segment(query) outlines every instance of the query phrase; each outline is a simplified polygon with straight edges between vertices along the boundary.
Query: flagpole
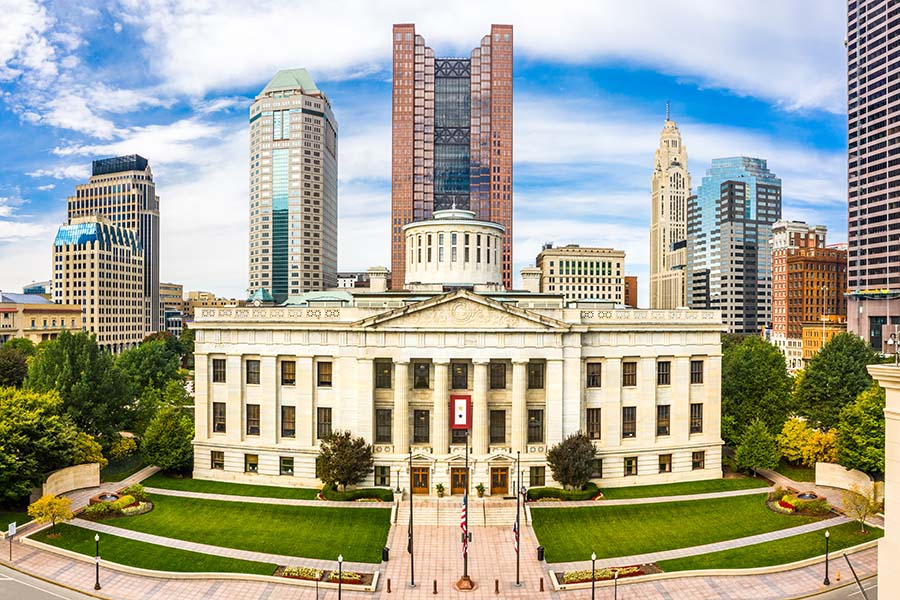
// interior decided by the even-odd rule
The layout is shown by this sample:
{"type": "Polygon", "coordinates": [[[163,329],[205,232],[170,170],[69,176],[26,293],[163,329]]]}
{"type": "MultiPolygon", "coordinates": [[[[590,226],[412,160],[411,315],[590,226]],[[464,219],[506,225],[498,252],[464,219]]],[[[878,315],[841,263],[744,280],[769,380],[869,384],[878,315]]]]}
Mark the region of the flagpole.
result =
{"type": "Polygon", "coordinates": [[[463,559],[464,565],[463,579],[468,580],[468,554],[467,550],[468,542],[468,512],[467,512],[469,480],[469,430],[467,426],[466,433],[465,462],[466,484],[464,492],[464,499],[466,514],[465,526],[463,534],[464,536],[464,548],[463,559]]]}
{"type": "Polygon", "coordinates": [[[410,495],[410,508],[408,532],[408,552],[410,556],[410,587],[415,588],[414,573],[414,559],[413,536],[413,492],[412,485],[413,481],[412,468],[412,449],[410,445],[409,450],[409,461],[410,495]]]}
{"type": "Polygon", "coordinates": [[[521,452],[517,450],[517,488],[516,490],[517,504],[515,528],[516,528],[515,534],[516,538],[515,542],[516,556],[516,587],[521,587],[520,576],[520,554],[521,554],[519,546],[520,528],[520,518],[521,480],[520,457],[521,452]]]}

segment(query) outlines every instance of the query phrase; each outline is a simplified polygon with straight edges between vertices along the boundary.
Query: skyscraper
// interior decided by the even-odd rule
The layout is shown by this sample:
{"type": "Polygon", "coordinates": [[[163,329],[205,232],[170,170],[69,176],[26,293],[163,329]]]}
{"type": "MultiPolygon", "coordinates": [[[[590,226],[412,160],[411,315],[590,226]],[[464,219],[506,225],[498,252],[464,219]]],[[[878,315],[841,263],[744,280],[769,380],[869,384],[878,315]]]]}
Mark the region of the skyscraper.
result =
{"type": "Polygon", "coordinates": [[[895,55],[895,33],[900,23],[900,14],[891,0],[849,0],[848,5],[847,54],[848,74],[848,329],[866,339],[876,351],[893,352],[897,348],[886,343],[900,325],[900,171],[895,166],[900,138],[896,122],[900,116],[900,94],[896,93],[895,81],[900,75],[900,64],[895,55]]]}
{"type": "Polygon", "coordinates": [[[687,305],[685,275],[687,256],[687,204],[691,189],[690,174],[687,169],[687,152],[676,123],[670,119],[667,105],[664,127],[661,133],[659,147],[655,152],[654,169],[651,179],[650,272],[650,307],[656,309],[672,309],[687,305]]]}
{"type": "Polygon", "coordinates": [[[336,286],[337,256],[337,126],[328,99],[317,87],[305,69],[280,70],[257,96],[250,109],[250,204],[249,293],[263,289],[270,291],[276,302],[282,302],[289,296],[336,286]]]}
{"type": "Polygon", "coordinates": [[[434,210],[455,208],[475,211],[477,219],[499,223],[505,228],[501,251],[503,285],[509,289],[512,284],[512,88],[513,34],[511,25],[491,25],[491,31],[471,53],[469,58],[437,58],[411,23],[393,26],[392,180],[392,285],[398,288],[404,284],[405,247],[404,224],[430,218],[434,210]]]}
{"type": "Polygon", "coordinates": [[[149,334],[163,330],[163,313],[159,295],[160,240],[159,207],[159,198],[156,194],[152,172],[148,160],[138,155],[128,155],[92,161],[92,174],[88,183],[76,186],[76,194],[68,198],[68,218],[70,224],[75,219],[94,216],[103,218],[116,227],[127,229],[135,233],[141,250],[143,297],[144,333],[149,334]]]}
{"type": "Polygon", "coordinates": [[[781,218],[781,180],[770,171],[764,159],[744,157],[714,159],[697,192],[688,202],[687,289],[689,307],[694,308],[716,308],[721,310],[724,323],[730,333],[758,333],[761,327],[768,326],[772,318],[772,268],[770,243],[773,223],[781,218]]]}

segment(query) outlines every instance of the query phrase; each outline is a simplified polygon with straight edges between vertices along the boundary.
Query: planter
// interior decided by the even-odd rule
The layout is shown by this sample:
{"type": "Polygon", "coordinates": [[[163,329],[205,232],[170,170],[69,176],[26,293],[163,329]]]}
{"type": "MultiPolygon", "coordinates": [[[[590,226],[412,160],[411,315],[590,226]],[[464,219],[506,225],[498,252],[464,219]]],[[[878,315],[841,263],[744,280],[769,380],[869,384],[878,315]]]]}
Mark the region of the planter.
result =
{"type": "MultiPolygon", "coordinates": [[[[654,565],[634,565],[623,567],[609,567],[595,570],[595,581],[608,581],[616,578],[616,571],[619,579],[662,572],[659,568],[654,565]]],[[[592,573],[590,569],[563,572],[557,574],[557,579],[563,584],[569,585],[574,584],[591,582],[591,577],[592,573]]]]}

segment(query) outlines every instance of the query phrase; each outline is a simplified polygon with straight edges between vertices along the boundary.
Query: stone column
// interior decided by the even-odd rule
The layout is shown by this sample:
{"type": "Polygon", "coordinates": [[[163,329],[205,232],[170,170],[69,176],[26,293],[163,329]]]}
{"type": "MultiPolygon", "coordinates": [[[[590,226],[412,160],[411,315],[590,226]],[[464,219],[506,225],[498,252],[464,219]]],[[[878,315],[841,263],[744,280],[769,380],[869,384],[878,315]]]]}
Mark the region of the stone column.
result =
{"type": "Polygon", "coordinates": [[[449,360],[434,360],[435,375],[434,380],[432,425],[432,445],[434,454],[442,455],[449,453],[449,360]]]}
{"type": "Polygon", "coordinates": [[[395,454],[405,454],[409,448],[409,405],[408,401],[409,385],[409,361],[404,359],[394,361],[394,371],[393,392],[394,396],[393,415],[393,441],[395,454]]]}
{"type": "Polygon", "coordinates": [[[226,440],[230,443],[242,442],[245,429],[244,414],[244,398],[245,386],[243,376],[242,355],[227,355],[226,360],[226,388],[227,392],[226,411],[226,440]]]}
{"type": "Polygon", "coordinates": [[[210,426],[212,415],[210,404],[210,362],[207,354],[195,354],[195,383],[194,398],[195,412],[195,441],[206,441],[210,436],[210,426]]]}
{"type": "Polygon", "coordinates": [[[488,393],[488,378],[489,360],[474,360],[473,412],[473,419],[471,435],[472,452],[476,455],[483,455],[488,453],[489,445],[489,418],[487,397],[488,393]]]}
{"type": "Polygon", "coordinates": [[[884,492],[885,512],[885,533],[878,545],[878,566],[879,588],[885,590],[900,590],[900,571],[896,567],[897,556],[900,556],[900,368],[889,365],[873,365],[868,367],[869,372],[886,391],[885,424],[885,488],[884,492]]]}
{"type": "Polygon", "coordinates": [[[276,427],[280,421],[279,416],[278,388],[277,357],[273,355],[261,355],[260,380],[261,395],[259,399],[260,409],[260,444],[273,445],[277,444],[276,427]]]}
{"type": "Polygon", "coordinates": [[[528,361],[514,360],[513,364],[511,432],[511,438],[512,452],[521,451],[526,452],[527,428],[526,392],[527,388],[527,369],[528,361]]]}
{"type": "Polygon", "coordinates": [[[312,356],[299,356],[296,360],[296,396],[297,400],[296,419],[296,431],[298,446],[307,448],[316,445],[316,409],[313,396],[315,374],[313,372],[314,365],[312,356]]]}
{"type": "MultiPolygon", "coordinates": [[[[572,387],[572,382],[564,381],[564,369],[565,361],[558,359],[551,359],[547,360],[546,381],[545,426],[545,438],[547,445],[551,446],[561,441],[564,436],[564,413],[569,407],[567,403],[571,401],[565,394],[567,384],[572,387]]],[[[581,401],[580,394],[576,402],[580,405],[581,401]]]]}

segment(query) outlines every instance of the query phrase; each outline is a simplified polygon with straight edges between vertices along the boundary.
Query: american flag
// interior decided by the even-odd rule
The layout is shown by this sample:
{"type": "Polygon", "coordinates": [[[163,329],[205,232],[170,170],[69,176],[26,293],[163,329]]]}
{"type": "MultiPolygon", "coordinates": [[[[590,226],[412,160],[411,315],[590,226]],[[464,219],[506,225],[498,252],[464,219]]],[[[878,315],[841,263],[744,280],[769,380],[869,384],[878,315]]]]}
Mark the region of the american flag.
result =
{"type": "Polygon", "coordinates": [[[515,521],[513,526],[514,538],[514,548],[516,553],[520,552],[519,551],[519,526],[518,515],[515,521]]]}
{"type": "Polygon", "coordinates": [[[462,504],[460,525],[462,532],[462,553],[465,557],[467,553],[468,538],[467,523],[467,493],[464,493],[462,504]]]}

